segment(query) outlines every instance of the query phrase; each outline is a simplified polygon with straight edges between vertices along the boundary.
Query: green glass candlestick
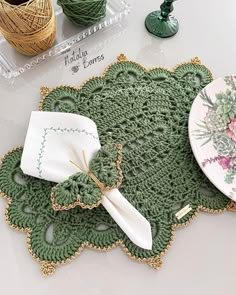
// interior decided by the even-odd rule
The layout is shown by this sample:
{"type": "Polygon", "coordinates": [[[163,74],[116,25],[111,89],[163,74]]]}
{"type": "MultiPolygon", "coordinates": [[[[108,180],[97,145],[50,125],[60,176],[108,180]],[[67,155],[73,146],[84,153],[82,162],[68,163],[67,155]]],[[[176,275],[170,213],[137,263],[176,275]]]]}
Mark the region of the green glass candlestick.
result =
{"type": "Polygon", "coordinates": [[[155,11],[151,13],[146,17],[145,24],[146,28],[150,33],[154,35],[162,38],[166,38],[170,37],[174,35],[178,32],[179,26],[178,20],[173,16],[169,14],[174,10],[173,3],[176,0],[164,0],[163,4],[160,6],[161,10],[155,11]]]}

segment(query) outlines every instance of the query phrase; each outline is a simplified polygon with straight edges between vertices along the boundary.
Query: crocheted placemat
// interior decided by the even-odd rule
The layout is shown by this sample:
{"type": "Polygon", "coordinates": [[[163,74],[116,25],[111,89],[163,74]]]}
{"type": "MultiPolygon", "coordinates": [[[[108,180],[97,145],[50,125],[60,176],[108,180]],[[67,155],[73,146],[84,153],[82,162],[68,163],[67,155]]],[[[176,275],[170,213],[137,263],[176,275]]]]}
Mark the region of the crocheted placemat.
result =
{"type": "Polygon", "coordinates": [[[101,77],[93,78],[88,81],[80,88],[61,86],[54,89],[43,87],[41,93],[43,97],[40,103],[40,110],[77,113],[91,118],[97,125],[101,144],[117,143],[123,145],[123,159],[122,163],[123,181],[119,189],[122,193],[151,223],[153,238],[153,249],[150,251],[139,248],[130,241],[102,206],[90,210],[79,207],[65,211],[55,211],[52,206],[50,195],[52,187],[56,184],[24,175],[19,167],[23,148],[14,149],[3,158],[0,173],[0,190],[7,199],[6,220],[14,228],[28,233],[27,244],[31,255],[41,263],[41,269],[44,274],[54,273],[56,266],[70,261],[86,247],[90,247],[101,250],[107,250],[120,245],[130,257],[138,261],[147,263],[157,269],[162,265],[161,256],[166,253],[172,242],[175,228],[189,223],[200,210],[214,213],[221,212],[229,208],[231,201],[218,191],[202,173],[195,160],[189,144],[187,123],[189,111],[193,100],[203,87],[213,80],[212,73],[196,58],[188,63],[181,64],[172,71],[161,68],[149,70],[134,62],[127,61],[124,55],[120,55],[116,63],[109,66],[101,77]]]}

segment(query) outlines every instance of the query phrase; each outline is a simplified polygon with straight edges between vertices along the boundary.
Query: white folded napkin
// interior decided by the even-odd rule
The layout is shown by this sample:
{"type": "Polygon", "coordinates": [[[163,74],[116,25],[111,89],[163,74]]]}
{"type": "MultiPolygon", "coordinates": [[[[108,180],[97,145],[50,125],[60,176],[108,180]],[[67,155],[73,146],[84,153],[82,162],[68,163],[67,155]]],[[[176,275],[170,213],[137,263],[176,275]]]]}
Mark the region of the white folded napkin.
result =
{"type": "MultiPolygon", "coordinates": [[[[82,151],[85,151],[88,164],[101,147],[98,136],[96,125],[92,120],[86,117],[74,114],[51,112],[32,112],[25,142],[21,163],[21,168],[25,174],[57,183],[61,183],[77,172],[83,172],[70,163],[80,163],[83,161],[82,156],[82,151]]],[[[137,211],[117,189],[103,192],[102,204],[116,222],[129,238],[134,243],[140,247],[148,250],[152,249],[152,236],[150,223],[137,211]]]]}

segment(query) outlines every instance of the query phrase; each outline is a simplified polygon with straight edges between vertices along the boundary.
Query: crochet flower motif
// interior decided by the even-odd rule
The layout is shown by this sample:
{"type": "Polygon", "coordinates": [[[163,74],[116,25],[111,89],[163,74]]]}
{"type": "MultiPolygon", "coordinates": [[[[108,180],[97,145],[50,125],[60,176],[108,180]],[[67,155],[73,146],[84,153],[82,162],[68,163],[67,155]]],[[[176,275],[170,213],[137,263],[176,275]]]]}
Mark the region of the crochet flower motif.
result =
{"type": "MultiPolygon", "coordinates": [[[[79,89],[64,86],[53,89],[42,88],[43,99],[40,104],[40,110],[76,113],[89,117],[97,124],[100,143],[104,147],[90,165],[90,170],[100,182],[107,186],[117,185],[120,176],[118,167],[110,165],[120,159],[117,148],[111,147],[112,142],[120,143],[123,148],[122,171],[124,176],[118,191],[150,222],[152,228],[153,250],[145,250],[132,243],[102,206],[89,210],[77,206],[69,210],[53,210],[51,199],[52,188],[55,202],[61,206],[68,206],[77,201],[81,202],[86,206],[95,206],[102,196],[99,187],[88,175],[76,174],[61,185],[24,175],[20,168],[22,148],[10,152],[3,158],[0,170],[0,190],[9,202],[6,211],[7,222],[16,229],[27,232],[27,242],[30,254],[40,262],[42,272],[46,275],[54,273],[56,266],[68,262],[82,251],[86,246],[106,251],[120,245],[128,255],[137,261],[144,262],[156,269],[160,268],[162,263],[161,259],[172,243],[175,228],[185,225],[191,221],[201,209],[210,212],[222,212],[228,208],[230,201],[211,184],[201,171],[193,156],[188,138],[188,115],[193,99],[213,79],[210,71],[197,60],[179,66],[173,71],[160,68],[148,70],[133,62],[127,61],[123,54],[117,62],[111,65],[101,77],[91,79],[79,89]],[[70,201],[66,203],[64,197],[69,195],[70,201]],[[190,210],[183,213],[187,205],[190,210]],[[77,193],[81,197],[77,200],[77,193]]],[[[229,146],[227,139],[218,138],[224,155],[229,146]]],[[[217,120],[217,128],[221,131],[222,123],[217,120]]],[[[228,116],[224,122],[228,122],[228,116]]]]}
{"type": "MultiPolygon", "coordinates": [[[[122,157],[122,146],[118,144],[114,145],[107,145],[101,148],[88,167],[86,157],[84,157],[84,164],[86,167],[87,171],[79,172],[73,175],[63,182],[58,184],[52,189],[51,198],[54,210],[68,210],[80,206],[85,209],[91,209],[100,205],[102,200],[103,191],[117,188],[121,185],[123,177],[122,171],[120,166],[122,157]]],[[[72,164],[76,166],[81,170],[85,169],[72,162],[72,164]]]]}

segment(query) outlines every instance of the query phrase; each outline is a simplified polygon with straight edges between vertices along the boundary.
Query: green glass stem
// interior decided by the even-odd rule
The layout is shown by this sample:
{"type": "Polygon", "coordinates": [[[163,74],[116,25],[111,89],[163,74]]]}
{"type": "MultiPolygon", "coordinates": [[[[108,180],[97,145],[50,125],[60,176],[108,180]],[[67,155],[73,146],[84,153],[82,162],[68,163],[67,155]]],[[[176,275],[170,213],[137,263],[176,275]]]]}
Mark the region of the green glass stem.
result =
{"type": "Polygon", "coordinates": [[[169,14],[174,10],[173,3],[176,0],[164,0],[164,1],[160,7],[162,9],[157,11],[152,12],[146,17],[145,24],[146,28],[148,32],[154,35],[162,38],[166,38],[170,37],[174,35],[178,32],[179,26],[178,20],[173,16],[169,14]]]}

